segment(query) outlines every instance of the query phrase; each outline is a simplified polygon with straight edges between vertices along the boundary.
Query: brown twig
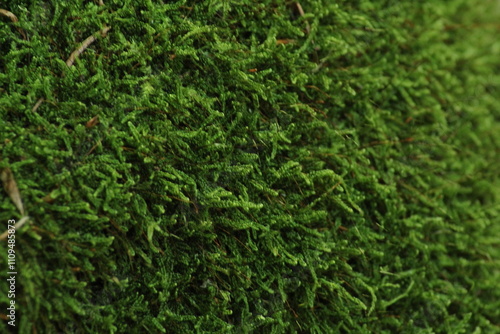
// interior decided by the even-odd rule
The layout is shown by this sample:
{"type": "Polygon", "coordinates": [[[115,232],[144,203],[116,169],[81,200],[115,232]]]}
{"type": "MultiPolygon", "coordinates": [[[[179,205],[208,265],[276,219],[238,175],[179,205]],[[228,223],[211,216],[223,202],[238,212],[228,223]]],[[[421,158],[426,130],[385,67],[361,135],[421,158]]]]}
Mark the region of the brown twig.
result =
{"type": "MultiPolygon", "coordinates": [[[[81,45],[81,46],[71,53],[70,57],[67,59],[66,64],[69,67],[71,67],[78,56],[82,54],[96,39],[96,35],[100,33],[101,37],[106,37],[107,33],[111,28],[112,27],[106,27],[102,29],[97,33],[92,35],[85,39],[81,45]]],[[[44,98],[40,98],[32,109],[32,112],[35,112],[42,103],[44,100],[44,98]]]]}
{"type": "MultiPolygon", "coordinates": [[[[19,21],[17,17],[11,12],[3,9],[0,9],[0,14],[4,16],[9,18],[13,23],[15,23],[19,21]]],[[[23,37],[24,40],[27,40],[27,37],[25,33],[21,28],[17,27],[16,28],[23,37]]]]}
{"type": "Polygon", "coordinates": [[[38,100],[32,109],[32,112],[35,112],[42,103],[44,100],[44,98],[42,98],[38,99],[38,100]]]}
{"type": "MultiPolygon", "coordinates": [[[[25,216],[19,220],[14,226],[14,229],[17,230],[25,224],[29,219],[29,217],[27,216],[25,216]]],[[[0,241],[5,240],[7,237],[9,233],[9,230],[6,231],[0,235],[0,241]]]]}
{"type": "Polygon", "coordinates": [[[89,128],[94,126],[98,124],[99,124],[99,118],[97,114],[96,116],[95,116],[88,121],[87,121],[85,126],[87,127],[85,128],[89,128]]]}
{"type": "Polygon", "coordinates": [[[20,194],[13,174],[10,168],[4,168],[0,170],[0,178],[3,184],[4,189],[11,199],[21,214],[24,215],[24,210],[20,194]]]}
{"type": "MultiPolygon", "coordinates": [[[[71,67],[78,56],[84,52],[96,39],[95,34],[89,37],[85,40],[84,41],[80,47],[74,51],[72,53],[66,62],[67,66],[71,67]]],[[[112,27],[105,27],[99,32],[102,37],[105,37],[107,33],[111,28],[112,27]]]]}
{"type": "MultiPolygon", "coordinates": [[[[303,17],[305,14],[305,13],[300,3],[298,2],[295,3],[295,4],[299,13],[299,15],[303,17]]],[[[305,21],[306,25],[306,30],[307,34],[309,34],[311,29],[310,28],[309,22],[307,20],[305,21]]]]}
{"type": "Polygon", "coordinates": [[[16,16],[11,12],[3,9],[0,9],[0,14],[7,17],[11,19],[11,21],[15,23],[16,22],[18,22],[18,20],[16,16]]]}
{"type": "MultiPolygon", "coordinates": [[[[17,222],[14,226],[15,230],[19,229],[29,218],[28,216],[24,216],[24,209],[19,191],[14,177],[12,171],[8,168],[4,168],[0,170],[0,178],[3,185],[4,189],[7,193],[23,217],[22,219],[17,222]]],[[[0,235],[0,241],[6,239],[9,233],[10,228],[0,235]]]]}

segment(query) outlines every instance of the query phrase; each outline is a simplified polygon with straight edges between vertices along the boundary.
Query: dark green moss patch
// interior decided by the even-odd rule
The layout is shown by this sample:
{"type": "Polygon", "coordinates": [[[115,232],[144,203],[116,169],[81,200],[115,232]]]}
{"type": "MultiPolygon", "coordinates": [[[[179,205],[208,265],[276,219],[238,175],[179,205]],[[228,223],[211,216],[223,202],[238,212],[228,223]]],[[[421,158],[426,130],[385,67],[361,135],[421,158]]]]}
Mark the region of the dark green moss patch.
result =
{"type": "MultiPolygon", "coordinates": [[[[297,3],[277,1],[104,1],[11,1],[5,9],[17,15],[18,22],[0,16],[0,168],[10,168],[15,176],[30,222],[16,233],[18,330],[22,333],[428,333],[492,333],[500,331],[500,157],[500,44],[497,40],[500,12],[496,1],[313,1],[297,3]],[[91,35],[97,38],[68,67],[65,60],[91,35]]],[[[0,222],[22,218],[6,193],[0,197],[0,222]]],[[[8,303],[6,284],[1,284],[0,302],[8,303]]],[[[6,242],[2,242],[0,250],[5,260],[6,242]]]]}

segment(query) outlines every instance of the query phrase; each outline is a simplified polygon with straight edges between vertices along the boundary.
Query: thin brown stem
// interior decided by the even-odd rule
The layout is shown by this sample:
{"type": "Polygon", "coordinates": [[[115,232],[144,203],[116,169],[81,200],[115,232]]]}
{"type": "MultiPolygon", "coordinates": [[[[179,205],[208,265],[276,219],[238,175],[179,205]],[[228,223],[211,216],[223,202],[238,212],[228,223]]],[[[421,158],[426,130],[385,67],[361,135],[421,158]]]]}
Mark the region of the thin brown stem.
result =
{"type": "MultiPolygon", "coordinates": [[[[19,21],[17,17],[11,12],[3,9],[0,9],[0,15],[2,15],[9,18],[13,23],[17,23],[19,21]]],[[[17,27],[16,28],[23,37],[24,40],[27,40],[27,36],[23,30],[21,28],[17,27]]]]}
{"type": "Polygon", "coordinates": [[[18,22],[18,20],[16,16],[11,12],[3,9],[0,9],[0,14],[9,18],[13,23],[18,22]]]}
{"type": "MultiPolygon", "coordinates": [[[[96,39],[95,34],[90,36],[82,43],[82,44],[79,48],[72,52],[72,53],[66,62],[67,66],[71,67],[78,56],[84,52],[96,39]]],[[[111,28],[112,27],[105,27],[99,32],[102,37],[105,37],[107,33],[111,28]]]]}
{"type": "MultiPolygon", "coordinates": [[[[99,34],[103,37],[107,36],[107,32],[112,28],[110,27],[105,27],[98,32],[90,36],[86,39],[84,41],[80,46],[80,47],[73,51],[68,59],[67,58],[66,65],[69,67],[71,67],[78,56],[80,56],[96,39],[96,35],[99,34]]],[[[35,105],[32,110],[33,113],[37,110],[44,100],[43,98],[40,98],[35,105]]]]}

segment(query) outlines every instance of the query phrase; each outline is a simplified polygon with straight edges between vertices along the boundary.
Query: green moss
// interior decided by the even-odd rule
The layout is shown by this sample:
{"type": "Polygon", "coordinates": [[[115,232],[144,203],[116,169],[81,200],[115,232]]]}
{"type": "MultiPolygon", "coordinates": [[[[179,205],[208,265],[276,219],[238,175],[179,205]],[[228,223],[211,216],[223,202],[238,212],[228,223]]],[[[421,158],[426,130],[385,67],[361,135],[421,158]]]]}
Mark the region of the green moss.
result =
{"type": "MultiPolygon", "coordinates": [[[[301,1],[304,16],[294,2],[270,1],[123,1],[42,1],[11,1],[7,9],[17,16],[19,23],[0,17],[0,168],[10,168],[15,175],[30,222],[16,233],[18,332],[117,333],[500,333],[500,201],[499,153],[500,143],[500,44],[496,39],[500,11],[496,1],[301,1]],[[91,34],[97,36],[69,68],[64,62],[91,34]],[[104,37],[96,33],[105,27],[112,27],[104,37]],[[87,123],[97,115],[99,123],[87,123]]],[[[21,217],[6,193],[0,197],[0,222],[21,217]]],[[[0,302],[8,304],[7,285],[1,284],[0,302]]],[[[6,242],[1,243],[0,252],[7,255],[6,242]]],[[[0,274],[3,283],[8,276],[4,269],[0,274]]]]}

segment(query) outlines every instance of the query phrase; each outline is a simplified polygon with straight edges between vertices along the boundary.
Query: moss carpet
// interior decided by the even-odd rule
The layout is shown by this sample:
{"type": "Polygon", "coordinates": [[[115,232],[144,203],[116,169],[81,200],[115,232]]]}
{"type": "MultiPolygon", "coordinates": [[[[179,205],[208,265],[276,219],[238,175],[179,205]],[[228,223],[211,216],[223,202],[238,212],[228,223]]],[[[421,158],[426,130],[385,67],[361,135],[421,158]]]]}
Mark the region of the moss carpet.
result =
{"type": "Polygon", "coordinates": [[[423,1],[361,0],[276,1],[272,0],[91,1],[9,0],[0,4],[0,166],[4,188],[0,200],[0,233],[7,229],[7,221],[30,217],[15,233],[15,245],[1,240],[0,332],[47,333],[500,333],[500,39],[500,11],[498,1],[478,0],[423,1]],[[7,253],[15,249],[15,297],[9,297],[7,253]],[[15,328],[6,306],[15,299],[15,328]]]}

